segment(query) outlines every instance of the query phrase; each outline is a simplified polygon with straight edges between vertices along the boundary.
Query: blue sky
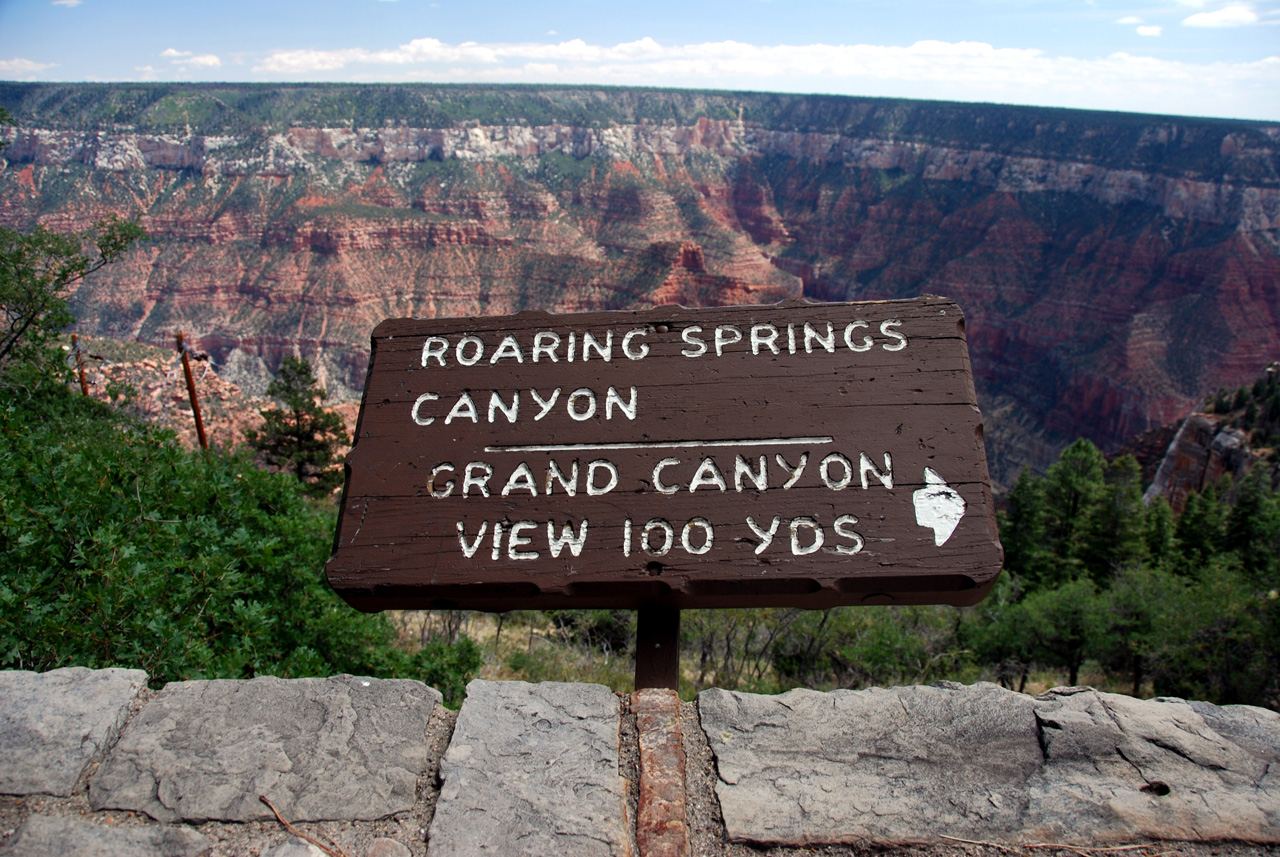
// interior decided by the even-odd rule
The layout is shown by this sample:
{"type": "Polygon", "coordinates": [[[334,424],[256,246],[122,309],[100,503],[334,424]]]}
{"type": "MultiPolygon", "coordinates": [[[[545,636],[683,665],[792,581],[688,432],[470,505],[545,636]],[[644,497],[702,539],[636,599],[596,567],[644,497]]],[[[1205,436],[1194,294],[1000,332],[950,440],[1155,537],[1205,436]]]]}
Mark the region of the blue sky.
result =
{"type": "Polygon", "coordinates": [[[749,0],[706,2],[587,0],[507,2],[463,0],[225,0],[197,3],[178,0],[0,0],[0,79],[66,81],[225,81],[486,82],[648,85],[983,101],[1176,114],[1280,120],[1280,0],[749,0]]]}

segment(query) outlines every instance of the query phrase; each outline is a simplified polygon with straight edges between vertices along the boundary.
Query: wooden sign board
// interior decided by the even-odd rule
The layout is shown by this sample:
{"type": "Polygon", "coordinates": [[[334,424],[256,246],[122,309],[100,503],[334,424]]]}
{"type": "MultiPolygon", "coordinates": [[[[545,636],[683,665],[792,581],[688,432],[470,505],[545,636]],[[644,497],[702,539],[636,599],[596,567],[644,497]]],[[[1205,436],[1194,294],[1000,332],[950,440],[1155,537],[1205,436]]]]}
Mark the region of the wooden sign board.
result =
{"type": "Polygon", "coordinates": [[[327,577],[336,591],[358,609],[459,608],[480,609],[801,606],[883,603],[975,603],[992,585],[1002,562],[961,310],[948,298],[926,297],[905,301],[729,307],[554,315],[531,311],[508,317],[385,321],[373,333],[371,362],[327,577]]]}

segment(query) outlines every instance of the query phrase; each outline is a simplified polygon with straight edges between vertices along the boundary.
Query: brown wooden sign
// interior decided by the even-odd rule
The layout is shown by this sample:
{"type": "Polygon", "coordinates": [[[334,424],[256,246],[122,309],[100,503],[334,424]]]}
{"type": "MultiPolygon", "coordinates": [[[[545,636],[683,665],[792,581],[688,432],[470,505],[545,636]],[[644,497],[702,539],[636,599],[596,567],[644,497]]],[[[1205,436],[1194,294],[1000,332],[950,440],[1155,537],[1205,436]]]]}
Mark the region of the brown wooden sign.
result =
{"type": "Polygon", "coordinates": [[[990,588],[1002,563],[961,311],[950,299],[925,297],[907,301],[730,307],[555,315],[530,311],[510,317],[385,321],[373,333],[371,361],[328,576],[337,593],[360,609],[456,607],[495,611],[555,607],[667,607],[824,606],[872,603],[976,603],[990,588]]]}

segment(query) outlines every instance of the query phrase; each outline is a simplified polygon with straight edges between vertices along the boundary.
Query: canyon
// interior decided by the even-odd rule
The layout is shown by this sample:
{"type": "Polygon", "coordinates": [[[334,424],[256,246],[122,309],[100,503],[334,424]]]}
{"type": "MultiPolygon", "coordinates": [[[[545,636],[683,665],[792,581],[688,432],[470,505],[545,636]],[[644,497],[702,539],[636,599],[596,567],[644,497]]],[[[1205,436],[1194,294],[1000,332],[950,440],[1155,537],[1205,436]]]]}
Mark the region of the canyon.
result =
{"type": "Polygon", "coordinates": [[[837,97],[578,88],[474,86],[5,84],[0,99],[17,124],[0,130],[0,226],[80,230],[110,211],[139,219],[152,238],[78,288],[71,299],[81,333],[165,345],[181,329],[230,381],[259,394],[286,354],[310,358],[334,400],[354,399],[364,383],[371,329],[385,318],[768,303],[786,299],[865,300],[944,294],[963,308],[994,484],[1007,487],[1024,466],[1040,471],[1076,436],[1113,451],[1132,435],[1182,419],[1216,389],[1251,382],[1280,350],[1280,124],[837,97]]]}

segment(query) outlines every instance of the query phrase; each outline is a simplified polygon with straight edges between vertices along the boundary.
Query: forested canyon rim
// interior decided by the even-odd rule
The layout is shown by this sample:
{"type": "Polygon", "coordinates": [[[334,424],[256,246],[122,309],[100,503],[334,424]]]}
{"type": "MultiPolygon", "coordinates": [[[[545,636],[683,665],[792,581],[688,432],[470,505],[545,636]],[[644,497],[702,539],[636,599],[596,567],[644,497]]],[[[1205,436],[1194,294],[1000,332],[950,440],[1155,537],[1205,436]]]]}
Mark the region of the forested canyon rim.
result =
{"type": "Polygon", "coordinates": [[[363,384],[370,330],[384,318],[582,310],[770,302],[789,297],[853,300],[945,294],[963,307],[994,479],[1007,485],[1023,465],[1042,467],[1075,435],[1112,448],[1138,431],[1182,417],[1214,388],[1247,382],[1280,352],[1280,128],[1262,123],[927,102],[731,93],[524,87],[3,84],[0,101],[18,120],[0,172],[0,222],[12,226],[81,227],[108,211],[140,215],[153,241],[79,290],[74,301],[83,331],[160,343],[181,327],[251,390],[294,350],[314,360],[332,391],[350,396],[363,384]]]}

